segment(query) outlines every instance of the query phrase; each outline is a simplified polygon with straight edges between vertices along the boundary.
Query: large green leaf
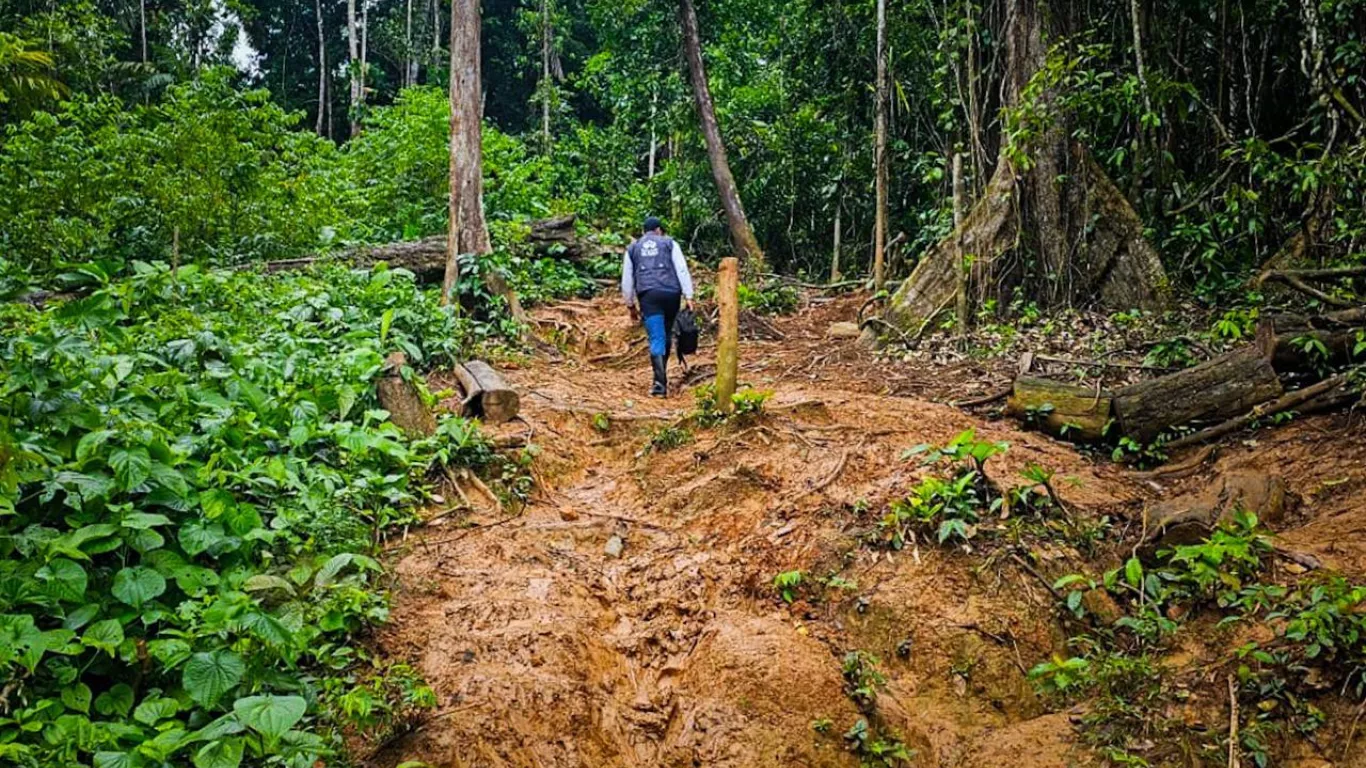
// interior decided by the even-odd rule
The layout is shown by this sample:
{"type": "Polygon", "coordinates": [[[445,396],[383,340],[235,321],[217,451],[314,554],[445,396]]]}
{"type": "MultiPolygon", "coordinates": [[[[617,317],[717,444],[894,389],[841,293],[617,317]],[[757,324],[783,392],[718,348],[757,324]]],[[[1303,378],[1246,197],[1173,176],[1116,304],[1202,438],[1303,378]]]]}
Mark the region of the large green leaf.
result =
{"type": "Polygon", "coordinates": [[[230,738],[211,742],[200,749],[194,756],[193,761],[196,768],[236,768],[241,763],[244,744],[241,738],[230,738]]]}
{"type": "Polygon", "coordinates": [[[182,676],[182,684],[193,700],[205,708],[212,708],[220,698],[240,682],[245,672],[245,663],[237,654],[224,650],[194,654],[185,664],[182,676]]]}
{"type": "Polygon", "coordinates": [[[150,477],[152,468],[152,461],[145,448],[138,447],[127,449],[117,449],[110,456],[109,463],[114,472],[116,480],[125,491],[130,491],[138,487],[150,477]]]}
{"type": "Polygon", "coordinates": [[[175,716],[180,710],[180,706],[175,699],[167,697],[151,697],[138,704],[133,713],[134,719],[147,725],[154,725],[162,720],[175,716]]]}
{"type": "Polygon", "coordinates": [[[259,695],[237,699],[234,703],[233,711],[245,726],[271,739],[278,739],[302,719],[307,709],[306,701],[302,697],[291,696],[259,695]]]}
{"type": "Polygon", "coordinates": [[[68,709],[85,714],[89,713],[92,700],[92,693],[90,687],[84,683],[77,682],[62,689],[60,697],[62,702],[68,709]]]}
{"type": "Polygon", "coordinates": [[[137,566],[120,570],[115,577],[112,588],[113,595],[121,601],[135,608],[140,608],[146,603],[158,597],[166,591],[166,579],[150,567],[137,566]]]}
{"type": "Polygon", "coordinates": [[[36,577],[45,583],[47,595],[57,600],[72,603],[78,603],[84,599],[88,584],[88,577],[84,568],[71,560],[56,558],[37,572],[36,577]]]}
{"type": "Polygon", "coordinates": [[[115,619],[107,619],[95,623],[89,627],[83,635],[81,641],[83,645],[102,650],[113,656],[117,648],[124,641],[124,634],[121,623],[115,619]]]}
{"type": "Polygon", "coordinates": [[[166,515],[138,512],[125,515],[121,521],[121,525],[126,528],[137,530],[143,530],[159,526],[170,525],[172,521],[166,515]]]}
{"type": "Polygon", "coordinates": [[[99,695],[94,702],[95,711],[107,717],[114,716],[126,717],[131,712],[134,702],[134,693],[131,687],[123,683],[119,683],[99,695]]]}
{"type": "Polygon", "coordinates": [[[123,752],[98,752],[94,754],[93,761],[95,768],[135,768],[139,764],[131,753],[123,752]]]}

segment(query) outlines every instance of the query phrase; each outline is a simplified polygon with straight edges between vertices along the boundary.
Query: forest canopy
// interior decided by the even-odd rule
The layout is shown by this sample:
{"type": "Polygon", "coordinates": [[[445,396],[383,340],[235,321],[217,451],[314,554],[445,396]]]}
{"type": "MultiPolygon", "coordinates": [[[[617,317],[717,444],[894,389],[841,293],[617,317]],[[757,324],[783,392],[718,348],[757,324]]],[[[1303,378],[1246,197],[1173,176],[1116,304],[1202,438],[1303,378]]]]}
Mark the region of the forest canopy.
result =
{"type": "MultiPolygon", "coordinates": [[[[0,77],[5,134],[0,163],[8,195],[0,221],[6,261],[25,270],[57,262],[168,257],[178,228],[183,258],[237,261],[298,255],[338,242],[382,240],[443,232],[441,94],[446,86],[447,11],[430,0],[358,3],[363,62],[349,60],[347,3],[5,2],[0,77]],[[362,97],[349,97],[350,80],[360,75],[362,97]]],[[[1001,161],[1027,166],[1031,144],[1059,115],[1133,207],[1173,283],[1207,296],[1233,289],[1302,232],[1312,240],[1311,261],[1354,259],[1360,244],[1363,105],[1362,3],[1344,0],[1306,4],[1139,1],[1101,6],[1064,1],[1020,6],[1051,19],[1043,54],[1019,103],[1005,103],[1011,2],[899,3],[888,9],[889,234],[906,233],[887,254],[901,274],[951,229],[951,158],[962,152],[969,200],[980,197],[1001,161]]],[[[691,98],[676,3],[580,0],[484,3],[482,30],[489,219],[508,222],[573,210],[600,228],[630,230],[645,213],[658,213],[700,253],[724,251],[726,231],[691,98]]],[[[782,271],[825,274],[838,236],[845,273],[869,268],[874,221],[871,62],[875,59],[875,3],[713,1],[697,4],[710,88],[738,187],[759,242],[782,271]]]]}

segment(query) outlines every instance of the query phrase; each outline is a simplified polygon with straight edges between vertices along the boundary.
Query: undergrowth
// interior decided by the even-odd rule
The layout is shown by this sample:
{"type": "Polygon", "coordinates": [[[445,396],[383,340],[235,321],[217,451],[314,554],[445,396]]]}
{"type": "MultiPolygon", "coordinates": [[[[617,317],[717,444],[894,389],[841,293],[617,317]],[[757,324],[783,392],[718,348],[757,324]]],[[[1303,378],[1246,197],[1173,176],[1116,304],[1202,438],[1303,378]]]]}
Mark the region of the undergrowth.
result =
{"type": "Polygon", "coordinates": [[[1290,732],[1312,736],[1326,721],[1314,700],[1331,689],[1361,700],[1366,692],[1366,589],[1331,573],[1313,573],[1292,584],[1265,580],[1273,546],[1254,514],[1238,511],[1202,542],[1159,550],[1152,565],[1134,557],[1097,579],[1081,574],[1066,575],[1052,586],[1064,596],[1064,609],[1087,629],[1070,641],[1072,657],[1057,656],[1034,667],[1029,674],[1043,694],[1061,701],[1090,701],[1086,739],[1119,764],[1149,765],[1194,748],[1213,756],[1227,752],[1227,742],[1216,735],[1192,743],[1191,732],[1166,718],[1170,705],[1190,695],[1156,665],[1155,656],[1169,649],[1185,625],[1203,610],[1222,615],[1217,628],[1243,623],[1264,625],[1275,631],[1272,640],[1246,642],[1213,665],[1224,668],[1243,706],[1238,748],[1254,765],[1269,766],[1276,737],[1290,732]],[[1104,592],[1122,609],[1118,618],[1095,615],[1087,607],[1086,592],[1104,592]]]}
{"type": "Polygon", "coordinates": [[[472,422],[447,416],[432,438],[408,438],[379,409],[373,384],[387,352],[399,348],[420,369],[452,361],[478,334],[473,324],[437,307],[406,273],[381,268],[366,273],[331,267],[286,277],[136,264],[132,277],[45,312],[8,305],[0,313],[0,648],[0,763],[21,766],[80,765],[113,768],[195,764],[199,768],[233,768],[240,763],[309,766],[336,753],[346,728],[379,739],[433,703],[430,691],[410,669],[376,666],[357,637],[389,614],[380,565],[369,555],[388,528],[411,521],[429,470],[441,463],[498,473],[500,461],[472,422]]]}

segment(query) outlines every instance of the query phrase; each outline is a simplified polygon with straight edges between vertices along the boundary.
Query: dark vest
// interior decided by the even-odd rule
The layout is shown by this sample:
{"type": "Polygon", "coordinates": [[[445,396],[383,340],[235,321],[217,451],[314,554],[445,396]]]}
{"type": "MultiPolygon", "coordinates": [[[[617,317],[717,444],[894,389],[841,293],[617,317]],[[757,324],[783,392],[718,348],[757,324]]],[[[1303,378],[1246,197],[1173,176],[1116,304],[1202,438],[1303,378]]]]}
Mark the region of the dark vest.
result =
{"type": "Polygon", "coordinates": [[[671,238],[661,235],[646,234],[630,245],[628,252],[632,264],[635,290],[638,295],[650,291],[659,291],[681,294],[682,288],[673,264],[672,257],[674,242],[671,238]]]}

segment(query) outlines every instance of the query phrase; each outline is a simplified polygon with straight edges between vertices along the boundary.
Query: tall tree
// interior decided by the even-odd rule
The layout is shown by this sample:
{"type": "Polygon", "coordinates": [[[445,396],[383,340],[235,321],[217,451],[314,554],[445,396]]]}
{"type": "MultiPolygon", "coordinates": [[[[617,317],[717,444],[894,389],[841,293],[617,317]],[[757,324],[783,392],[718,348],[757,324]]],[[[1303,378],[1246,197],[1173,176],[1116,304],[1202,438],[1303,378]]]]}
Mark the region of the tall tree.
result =
{"type": "Polygon", "coordinates": [[[404,39],[405,61],[403,77],[403,86],[408,87],[414,85],[417,79],[417,62],[414,48],[413,25],[413,0],[406,0],[405,38],[404,39]]]}
{"type": "Polygon", "coordinates": [[[877,0],[876,15],[876,84],[874,155],[875,169],[875,221],[873,267],[874,287],[880,291],[885,286],[885,268],[888,208],[887,117],[888,83],[886,0],[877,0]]]}
{"type": "Polygon", "coordinates": [[[550,0],[541,0],[541,47],[542,71],[541,75],[542,123],[542,138],[545,151],[549,152],[551,148],[551,107],[553,84],[551,80],[551,64],[553,41],[550,0]]]}
{"type": "Polygon", "coordinates": [[[328,84],[328,73],[326,45],[325,25],[321,0],[314,0],[318,49],[318,101],[315,131],[321,136],[331,137],[331,126],[327,116],[329,103],[328,84]]]}
{"type": "Polygon", "coordinates": [[[1008,122],[1015,122],[1013,135],[1003,136],[996,171],[978,203],[955,232],[928,251],[891,301],[888,314],[895,324],[912,327],[936,316],[953,302],[957,288],[958,244],[973,259],[970,285],[975,289],[979,307],[990,301],[1006,308],[1018,292],[1041,306],[1100,305],[1116,309],[1155,308],[1166,304],[1170,285],[1158,255],[1145,238],[1142,221],[1086,147],[1073,137],[1071,116],[1055,106],[1055,90],[1032,91],[1028,86],[1048,61],[1047,40],[1066,37],[1073,0],[1011,0],[1006,40],[1005,96],[1008,122]]]}
{"type": "Polygon", "coordinates": [[[347,21],[350,82],[350,134],[353,138],[361,132],[359,119],[364,97],[358,23],[356,9],[356,0],[347,0],[347,21]]]}
{"type": "Polygon", "coordinates": [[[732,174],[717,120],[703,60],[697,14],[692,0],[680,0],[680,18],[684,36],[684,47],[689,67],[698,114],[707,147],[708,158],[719,195],[726,213],[733,246],[744,259],[747,272],[759,272],[765,267],[765,257],[757,242],[745,213],[736,183],[732,174]]]}
{"type": "Polygon", "coordinates": [[[485,254],[492,250],[483,210],[481,138],[482,106],[480,47],[481,20],[479,0],[452,0],[449,62],[450,132],[447,264],[442,289],[442,302],[451,302],[459,280],[459,257],[462,253],[485,254]]]}

